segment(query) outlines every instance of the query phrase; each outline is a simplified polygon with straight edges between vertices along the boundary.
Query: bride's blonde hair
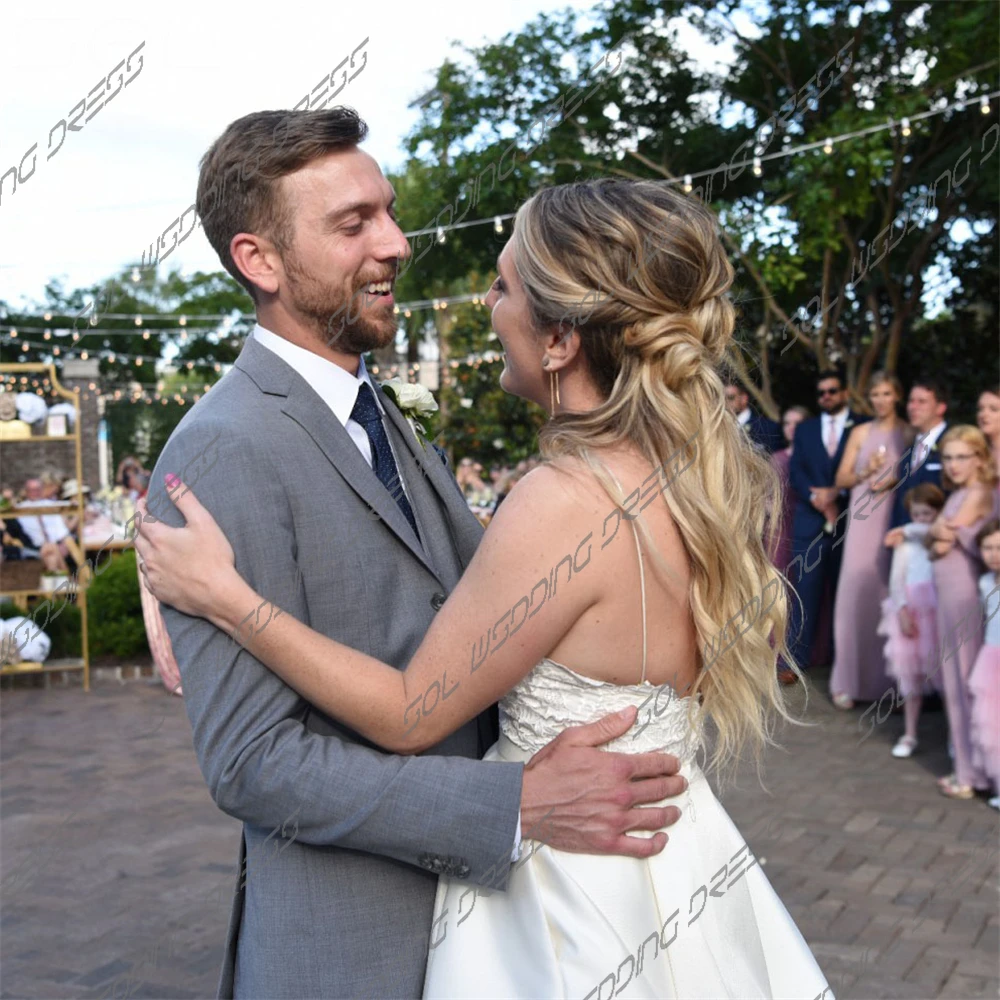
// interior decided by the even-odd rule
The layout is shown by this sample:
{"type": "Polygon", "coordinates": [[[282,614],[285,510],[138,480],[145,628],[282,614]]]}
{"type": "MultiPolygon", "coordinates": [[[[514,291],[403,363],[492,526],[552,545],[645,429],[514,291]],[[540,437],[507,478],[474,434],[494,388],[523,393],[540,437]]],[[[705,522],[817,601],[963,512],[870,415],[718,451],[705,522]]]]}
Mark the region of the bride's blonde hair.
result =
{"type": "MultiPolygon", "coordinates": [[[[577,329],[589,371],[606,402],[589,412],[556,414],[539,432],[541,456],[553,463],[572,458],[587,464],[614,502],[621,505],[625,498],[592,451],[630,443],[666,475],[690,463],[662,492],[691,560],[690,607],[700,646],[706,651],[691,692],[692,722],[698,702],[717,730],[710,767],[733,764],[747,746],[759,765],[778,716],[790,720],[776,675],[776,655],[792,662],[786,643],[787,611],[785,580],[772,565],[765,549],[765,528],[771,545],[778,526],[766,523],[768,510],[781,511],[781,484],[768,458],[756,451],[726,407],[720,368],[735,325],[735,310],[727,294],[734,274],[718,234],[715,216],[700,203],[657,183],[603,179],[544,189],[527,201],[516,215],[511,241],[513,262],[524,289],[535,328],[577,329]]],[[[638,522],[651,551],[657,554],[641,515],[638,522]]]]}

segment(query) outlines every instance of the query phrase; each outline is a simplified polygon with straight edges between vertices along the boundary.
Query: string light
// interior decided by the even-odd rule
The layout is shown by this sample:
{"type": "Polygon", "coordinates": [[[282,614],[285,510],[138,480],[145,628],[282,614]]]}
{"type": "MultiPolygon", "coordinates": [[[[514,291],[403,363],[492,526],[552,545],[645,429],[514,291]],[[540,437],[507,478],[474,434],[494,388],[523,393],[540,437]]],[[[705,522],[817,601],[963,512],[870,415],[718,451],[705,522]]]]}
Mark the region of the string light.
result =
{"type": "Polygon", "coordinates": [[[136,326],[142,326],[143,321],[141,315],[135,315],[134,322],[136,326]]]}
{"type": "Polygon", "coordinates": [[[692,183],[692,178],[690,174],[685,174],[684,176],[683,189],[685,193],[689,193],[693,190],[692,183]]]}
{"type": "Polygon", "coordinates": [[[499,215],[494,218],[494,231],[498,234],[503,234],[503,222],[499,215]]]}
{"type": "Polygon", "coordinates": [[[755,176],[761,176],[762,172],[761,158],[758,156],[753,157],[753,172],[755,176]]]}
{"type": "Polygon", "coordinates": [[[901,119],[901,133],[904,137],[908,137],[912,131],[909,120],[906,116],[901,119]]]}
{"type": "Polygon", "coordinates": [[[187,318],[185,315],[181,315],[178,320],[179,325],[182,327],[186,326],[187,322],[187,318]]]}
{"type": "Polygon", "coordinates": [[[51,312],[47,312],[43,315],[46,322],[51,321],[52,316],[51,312]]]}
{"type": "Polygon", "coordinates": [[[832,153],[834,148],[832,140],[828,137],[825,141],[823,148],[824,152],[828,155],[832,153]]]}
{"type": "Polygon", "coordinates": [[[131,274],[131,280],[135,283],[137,283],[142,279],[138,268],[133,267],[131,274]]]}
{"type": "Polygon", "coordinates": [[[980,109],[981,113],[985,115],[990,113],[990,103],[988,95],[985,94],[980,97],[980,109]]]}
{"type": "Polygon", "coordinates": [[[437,228],[437,241],[439,244],[443,244],[446,242],[446,238],[445,229],[439,225],[437,228]]]}

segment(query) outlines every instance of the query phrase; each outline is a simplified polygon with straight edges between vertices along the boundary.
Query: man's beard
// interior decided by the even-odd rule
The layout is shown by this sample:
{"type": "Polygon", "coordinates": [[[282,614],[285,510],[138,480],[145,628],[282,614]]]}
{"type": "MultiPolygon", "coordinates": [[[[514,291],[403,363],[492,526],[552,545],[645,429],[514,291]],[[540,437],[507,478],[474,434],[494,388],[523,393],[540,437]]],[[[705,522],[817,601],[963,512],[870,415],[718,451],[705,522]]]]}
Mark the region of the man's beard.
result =
{"type": "Polygon", "coordinates": [[[347,295],[329,284],[323,282],[300,266],[294,252],[288,251],[283,258],[292,305],[297,312],[317,334],[325,345],[346,353],[361,354],[386,347],[394,341],[396,334],[396,325],[391,312],[381,321],[373,321],[366,312],[366,303],[373,298],[366,291],[368,282],[352,294],[347,295]]]}

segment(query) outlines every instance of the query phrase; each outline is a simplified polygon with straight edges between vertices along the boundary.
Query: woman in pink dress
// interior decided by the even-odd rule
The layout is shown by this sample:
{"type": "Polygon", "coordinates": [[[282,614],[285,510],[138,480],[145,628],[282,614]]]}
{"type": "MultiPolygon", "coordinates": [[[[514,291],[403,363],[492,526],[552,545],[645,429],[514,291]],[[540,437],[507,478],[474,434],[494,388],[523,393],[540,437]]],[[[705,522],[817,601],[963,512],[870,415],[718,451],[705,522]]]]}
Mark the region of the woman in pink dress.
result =
{"type": "Polygon", "coordinates": [[[940,671],[954,756],[954,773],[939,780],[939,789],[948,797],[968,799],[989,785],[983,769],[973,762],[970,737],[971,709],[968,679],[982,644],[982,631],[968,628],[968,617],[979,605],[978,581],[981,574],[979,558],[974,539],[975,534],[988,518],[995,516],[997,473],[987,440],[980,430],[970,425],[959,425],[948,430],[940,441],[943,468],[942,486],[954,490],[931,529],[935,589],[938,597],[938,634],[941,651],[940,671]],[[972,532],[972,545],[965,542],[972,532]]]}
{"type": "Polygon", "coordinates": [[[1000,520],[994,518],[987,522],[977,534],[981,557],[988,571],[980,578],[979,587],[985,618],[985,631],[982,645],[969,678],[969,686],[972,703],[971,738],[974,764],[982,767],[990,779],[994,793],[989,802],[992,807],[1000,809],[1000,520]]]}
{"type": "Polygon", "coordinates": [[[795,504],[795,497],[790,487],[789,474],[789,465],[794,446],[794,436],[797,426],[810,416],[808,409],[801,406],[793,406],[784,412],[782,426],[785,439],[788,443],[787,447],[771,454],[771,461],[777,472],[781,482],[783,503],[779,513],[780,520],[777,529],[772,560],[775,567],[784,574],[791,557],[792,542],[791,537],[792,522],[795,504]]]}
{"type": "Polygon", "coordinates": [[[996,468],[1000,471],[1000,389],[986,389],[980,395],[977,406],[977,425],[988,441],[996,468]]]}
{"type": "Polygon", "coordinates": [[[835,486],[851,490],[848,506],[850,512],[834,606],[834,635],[835,657],[829,688],[836,708],[853,709],[855,700],[877,701],[890,685],[885,670],[882,645],[877,635],[883,601],[887,598],[891,556],[882,543],[890,524],[893,504],[894,468],[909,443],[909,428],[896,412],[904,393],[898,379],[892,374],[877,371],[872,377],[868,396],[876,418],[852,429],[835,480],[835,486]]]}

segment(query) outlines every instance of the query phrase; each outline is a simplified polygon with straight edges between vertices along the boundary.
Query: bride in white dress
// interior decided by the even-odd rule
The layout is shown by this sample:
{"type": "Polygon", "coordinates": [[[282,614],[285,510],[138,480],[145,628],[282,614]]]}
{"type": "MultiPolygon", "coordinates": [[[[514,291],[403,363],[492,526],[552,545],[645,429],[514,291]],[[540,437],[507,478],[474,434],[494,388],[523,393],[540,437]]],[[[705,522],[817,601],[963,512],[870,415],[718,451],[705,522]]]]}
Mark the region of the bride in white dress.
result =
{"type": "MultiPolygon", "coordinates": [[[[253,653],[313,704],[388,751],[414,754],[433,745],[499,699],[502,736],[486,758],[527,762],[566,729],[632,706],[640,711],[634,727],[605,748],[625,752],[666,751],[679,757],[688,785],[665,849],[646,858],[561,852],[546,845],[544,822],[526,830],[519,861],[479,887],[442,877],[439,885],[423,996],[465,998],[832,998],[828,985],[803,938],[707,781],[699,760],[722,773],[748,752],[759,759],[778,716],[788,718],[776,676],[776,654],[785,650],[785,585],[769,563],[762,537],[767,506],[778,493],[773,473],[726,410],[718,371],[736,321],[727,293],[734,275],[707,208],[655,183],[604,180],[542,190],[520,209],[487,301],[506,358],[500,386],[547,408],[551,417],[539,436],[545,464],[521,480],[499,508],[475,556],[404,671],[383,664],[282,615],[253,637],[253,653]]],[[[262,599],[238,576],[226,537],[190,490],[174,501],[188,523],[183,529],[144,523],[137,544],[151,588],[159,599],[231,632],[262,599]]]]}

